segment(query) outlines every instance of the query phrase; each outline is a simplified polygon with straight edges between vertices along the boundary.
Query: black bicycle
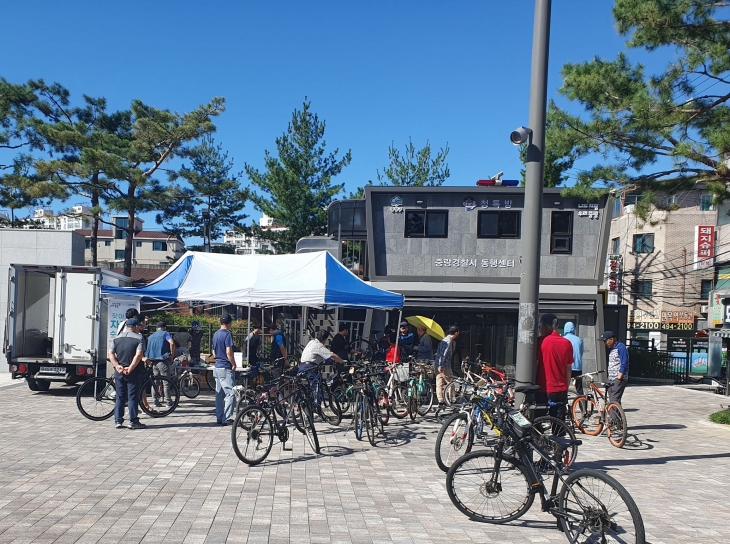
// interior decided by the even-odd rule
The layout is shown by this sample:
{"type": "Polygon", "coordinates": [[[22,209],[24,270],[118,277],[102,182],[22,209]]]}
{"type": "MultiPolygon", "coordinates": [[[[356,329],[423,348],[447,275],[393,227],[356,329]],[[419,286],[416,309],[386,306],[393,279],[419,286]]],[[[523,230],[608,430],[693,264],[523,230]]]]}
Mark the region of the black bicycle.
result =
{"type": "MultiPolygon", "coordinates": [[[[150,365],[145,365],[145,376],[140,380],[142,384],[139,402],[139,406],[149,417],[164,417],[173,412],[178,406],[180,397],[180,391],[174,380],[163,376],[154,376],[150,365]],[[169,397],[168,401],[165,400],[165,389],[169,397]]],[[[77,408],[87,418],[94,421],[101,421],[110,418],[113,414],[116,401],[116,388],[114,378],[93,377],[87,380],[79,387],[76,397],[77,408]]]]}
{"type": "MultiPolygon", "coordinates": [[[[496,449],[470,453],[456,461],[449,470],[446,483],[447,491],[452,502],[462,513],[477,521],[501,524],[517,519],[529,510],[537,493],[540,497],[543,511],[551,513],[570,542],[615,542],[644,544],[645,540],[643,520],[635,503],[624,487],[612,477],[598,470],[582,469],[571,473],[562,461],[564,451],[574,445],[580,445],[582,441],[553,435],[545,435],[538,443],[533,440],[532,423],[518,411],[508,408],[503,398],[498,400],[496,427],[502,431],[496,449]],[[551,488],[547,489],[541,464],[550,465],[553,478],[551,488]]],[[[530,386],[515,389],[521,393],[530,386]]]]}

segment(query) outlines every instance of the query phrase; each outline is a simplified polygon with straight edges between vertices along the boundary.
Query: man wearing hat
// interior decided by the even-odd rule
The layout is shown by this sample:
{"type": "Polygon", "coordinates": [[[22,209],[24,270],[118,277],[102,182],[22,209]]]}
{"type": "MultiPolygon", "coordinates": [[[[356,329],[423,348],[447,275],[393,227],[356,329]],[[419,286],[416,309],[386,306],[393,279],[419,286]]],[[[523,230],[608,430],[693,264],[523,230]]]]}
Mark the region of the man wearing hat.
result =
{"type": "Polygon", "coordinates": [[[123,429],[125,404],[129,406],[130,429],[142,429],[147,426],[139,422],[138,413],[141,380],[144,375],[141,362],[144,356],[145,346],[145,339],[140,333],[141,322],[135,317],[126,320],[125,330],[116,336],[108,350],[108,357],[115,370],[116,399],[114,412],[116,428],[123,429]]]}
{"type": "Polygon", "coordinates": [[[233,339],[230,331],[232,320],[231,316],[225,312],[220,318],[220,328],[214,335],[211,343],[215,361],[214,376],[216,380],[216,406],[215,410],[217,423],[223,425],[229,425],[233,423],[234,394],[236,364],[233,349],[233,339]]]}
{"type": "Polygon", "coordinates": [[[537,403],[549,403],[549,414],[561,420],[565,420],[569,384],[572,376],[573,352],[573,347],[570,341],[562,337],[558,332],[558,318],[553,314],[542,314],[539,320],[539,330],[540,336],[537,342],[537,374],[536,381],[541,389],[540,394],[536,395],[537,403]]]}
{"type": "MultiPolygon", "coordinates": [[[[161,321],[156,324],[156,332],[149,336],[145,355],[152,366],[154,376],[160,376],[169,377],[169,366],[172,362],[175,349],[174,339],[166,329],[166,323],[161,321]]],[[[164,397],[164,401],[167,407],[172,407],[168,382],[164,381],[163,391],[164,397]]],[[[158,392],[153,390],[154,399],[153,404],[154,407],[160,407],[160,400],[157,396],[158,392]]]]}
{"type": "Polygon", "coordinates": [[[606,330],[601,336],[599,340],[603,341],[608,350],[608,382],[611,384],[607,391],[610,402],[616,402],[621,404],[623,394],[628,381],[629,359],[627,348],[623,343],[619,342],[614,332],[606,330]]]}

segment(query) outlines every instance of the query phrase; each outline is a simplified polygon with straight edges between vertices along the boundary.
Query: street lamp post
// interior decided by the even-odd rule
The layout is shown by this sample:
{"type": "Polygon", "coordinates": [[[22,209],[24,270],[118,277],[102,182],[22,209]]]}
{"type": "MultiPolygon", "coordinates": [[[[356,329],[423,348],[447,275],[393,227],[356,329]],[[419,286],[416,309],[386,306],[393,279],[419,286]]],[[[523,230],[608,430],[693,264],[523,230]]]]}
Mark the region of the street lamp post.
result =
{"type": "Polygon", "coordinates": [[[203,236],[204,248],[204,252],[210,253],[210,212],[209,208],[203,208],[201,212],[203,220],[204,226],[203,236]]]}
{"type": "MultiPolygon", "coordinates": [[[[527,148],[525,186],[525,202],[523,215],[522,236],[523,250],[520,287],[516,376],[516,385],[528,385],[534,383],[536,371],[536,333],[537,315],[539,311],[539,293],[544,162],[545,126],[547,94],[547,78],[550,26],[551,0],[535,0],[535,8],[533,36],[529,116],[529,129],[516,130],[517,136],[512,138],[513,144],[521,133],[526,140],[527,148]]],[[[519,395],[515,402],[520,402],[523,395],[519,395]]]]}

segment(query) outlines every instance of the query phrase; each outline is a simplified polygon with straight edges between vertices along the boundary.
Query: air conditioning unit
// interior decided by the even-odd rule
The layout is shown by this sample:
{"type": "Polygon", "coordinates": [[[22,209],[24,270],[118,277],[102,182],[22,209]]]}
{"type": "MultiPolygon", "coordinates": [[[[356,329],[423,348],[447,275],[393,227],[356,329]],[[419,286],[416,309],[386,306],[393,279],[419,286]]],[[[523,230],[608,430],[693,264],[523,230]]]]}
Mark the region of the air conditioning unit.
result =
{"type": "Polygon", "coordinates": [[[708,305],[702,305],[701,304],[700,313],[705,314],[709,313],[708,312],[708,305]]]}
{"type": "Polygon", "coordinates": [[[629,215],[633,214],[635,206],[634,204],[628,204],[630,205],[625,205],[623,209],[623,214],[625,215],[629,215]]]}

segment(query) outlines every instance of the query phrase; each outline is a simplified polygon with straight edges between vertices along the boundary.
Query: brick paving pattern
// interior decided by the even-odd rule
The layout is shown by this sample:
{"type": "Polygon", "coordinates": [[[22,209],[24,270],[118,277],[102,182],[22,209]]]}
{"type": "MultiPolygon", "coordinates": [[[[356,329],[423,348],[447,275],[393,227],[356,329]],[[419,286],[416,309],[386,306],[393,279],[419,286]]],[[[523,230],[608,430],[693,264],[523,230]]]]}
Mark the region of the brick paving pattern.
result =
{"type": "MultiPolygon", "coordinates": [[[[445,491],[445,475],[435,465],[433,453],[438,424],[431,419],[414,423],[393,420],[375,448],[346,431],[347,419],[338,429],[317,423],[323,454],[315,458],[301,434],[295,433],[293,451],[284,453],[278,443],[265,463],[253,468],[239,462],[231,448],[230,427],[215,426],[212,395],[203,393],[195,400],[184,399],[173,415],[157,420],[141,415],[148,428],[140,431],[116,430],[112,419],[96,423],[83,418],[75,406],[74,389],[54,385],[48,393],[31,393],[24,385],[0,386],[0,456],[0,543],[128,543],[309,542],[313,543],[428,542],[566,542],[551,517],[539,512],[539,500],[521,520],[502,526],[471,522],[453,507],[445,491]]],[[[730,539],[730,429],[707,423],[707,415],[719,409],[725,397],[664,386],[631,386],[623,397],[631,431],[640,442],[619,451],[604,437],[586,440],[579,452],[577,465],[603,468],[620,480],[633,496],[642,513],[649,543],[656,544],[675,542],[729,543],[730,539]]]]}

